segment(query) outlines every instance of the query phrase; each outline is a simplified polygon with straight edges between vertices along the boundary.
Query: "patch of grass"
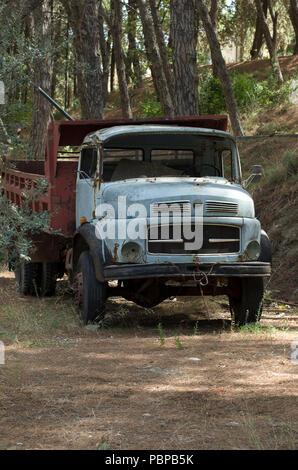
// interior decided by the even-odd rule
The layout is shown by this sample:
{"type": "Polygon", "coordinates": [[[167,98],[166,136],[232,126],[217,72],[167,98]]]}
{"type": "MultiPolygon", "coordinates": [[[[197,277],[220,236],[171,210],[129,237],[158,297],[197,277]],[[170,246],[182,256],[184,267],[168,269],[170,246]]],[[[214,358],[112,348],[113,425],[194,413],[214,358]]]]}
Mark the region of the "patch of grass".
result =
{"type": "Polygon", "coordinates": [[[160,323],[158,323],[157,327],[159,335],[159,339],[161,346],[164,346],[165,344],[164,332],[163,331],[162,324],[160,323]]]}
{"type": "Polygon", "coordinates": [[[13,341],[15,337],[15,333],[10,331],[4,330],[0,330],[0,339],[8,338],[9,341],[13,341]]]}
{"type": "Polygon", "coordinates": [[[24,347],[27,348],[38,348],[50,345],[54,344],[53,343],[51,340],[45,340],[43,341],[35,341],[30,343],[24,344],[24,347]]]}
{"type": "Polygon", "coordinates": [[[249,412],[246,412],[244,416],[243,430],[247,436],[250,446],[255,450],[263,450],[263,447],[261,439],[256,427],[254,420],[252,416],[249,412]]]}
{"type": "Polygon", "coordinates": [[[272,334],[277,333],[281,331],[288,331],[288,327],[263,326],[258,322],[255,323],[249,323],[240,327],[239,328],[239,332],[240,332],[246,335],[249,334],[254,334],[254,335],[266,333],[268,334],[272,334]]]}
{"type": "Polygon", "coordinates": [[[108,443],[104,442],[97,444],[96,450],[111,450],[108,443]]]}
{"type": "Polygon", "coordinates": [[[174,337],[177,348],[181,350],[184,350],[185,348],[181,342],[179,337],[176,333],[174,336],[174,337]]]}
{"type": "Polygon", "coordinates": [[[35,299],[34,303],[16,306],[11,304],[1,308],[1,318],[2,324],[6,328],[0,331],[0,335],[6,338],[10,342],[27,340],[31,344],[36,346],[44,338],[60,330],[65,330],[70,322],[74,320],[77,316],[73,305],[58,305],[54,303],[48,304],[47,301],[35,299]]]}
{"type": "Polygon", "coordinates": [[[295,450],[297,444],[296,440],[297,434],[291,422],[275,424],[272,420],[269,423],[269,432],[264,436],[262,430],[258,428],[256,421],[252,414],[247,409],[245,410],[242,425],[242,429],[247,437],[249,445],[253,450],[276,450],[280,449],[295,450]]]}
{"type": "MultiPolygon", "coordinates": [[[[12,354],[6,356],[6,361],[4,366],[0,366],[0,399],[2,399],[2,387],[9,385],[15,389],[20,384],[21,376],[22,369],[20,361],[12,354]]],[[[4,394],[3,398],[7,398],[4,390],[4,394]]]]}
{"type": "Polygon", "coordinates": [[[276,289],[266,289],[264,293],[264,301],[267,301],[271,302],[272,300],[272,295],[277,295],[275,294],[279,291],[276,289]]]}
{"type": "Polygon", "coordinates": [[[130,310],[122,306],[121,307],[113,308],[111,311],[107,311],[103,319],[98,322],[98,329],[109,329],[112,331],[114,327],[128,327],[132,326],[136,324],[136,320],[135,316],[130,315],[130,310]]]}
{"type": "Polygon", "coordinates": [[[197,320],[194,326],[193,335],[194,336],[196,336],[198,334],[199,324],[198,320],[197,320]]]}

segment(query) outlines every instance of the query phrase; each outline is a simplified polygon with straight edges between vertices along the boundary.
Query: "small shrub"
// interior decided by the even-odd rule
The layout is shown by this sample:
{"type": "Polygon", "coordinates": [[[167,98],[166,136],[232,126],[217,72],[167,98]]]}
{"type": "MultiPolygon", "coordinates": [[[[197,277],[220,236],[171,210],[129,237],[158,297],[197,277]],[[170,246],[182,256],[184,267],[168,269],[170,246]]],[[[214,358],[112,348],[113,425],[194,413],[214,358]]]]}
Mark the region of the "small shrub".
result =
{"type": "Polygon", "coordinates": [[[298,172],[298,152],[296,151],[290,150],[285,153],[283,160],[283,162],[286,168],[287,172],[287,176],[297,176],[298,172]]]}
{"type": "MultiPolygon", "coordinates": [[[[0,230],[1,234],[0,243],[0,263],[4,264],[9,263],[13,264],[18,260],[30,261],[29,253],[34,249],[34,245],[28,236],[28,233],[32,234],[41,232],[45,228],[50,229],[49,224],[49,215],[48,211],[38,213],[33,211],[30,206],[31,202],[40,195],[43,195],[47,189],[48,183],[44,178],[36,182],[36,187],[30,191],[24,191],[22,194],[22,206],[21,208],[9,201],[4,194],[0,194],[0,230]]],[[[1,190],[1,182],[0,187],[1,190]]]]}
{"type": "Polygon", "coordinates": [[[142,101],[139,104],[141,111],[138,115],[138,117],[159,117],[163,115],[162,107],[155,94],[151,93],[142,101]]]}
{"type": "MultiPolygon", "coordinates": [[[[283,104],[288,102],[290,94],[293,92],[292,81],[284,82],[281,86],[277,82],[272,74],[266,80],[258,81],[251,75],[246,73],[232,72],[230,75],[231,81],[235,96],[239,109],[243,111],[250,110],[260,106],[267,107],[275,106],[279,104],[283,104]]],[[[202,74],[200,78],[199,93],[199,102],[200,114],[220,114],[226,111],[226,103],[219,78],[214,77],[209,71],[202,74]]]]}
{"type": "Polygon", "coordinates": [[[290,150],[284,153],[282,158],[277,165],[271,167],[267,169],[265,177],[268,184],[275,184],[285,182],[288,178],[289,182],[295,183],[298,179],[298,155],[297,151],[290,150]]]}
{"type": "Polygon", "coordinates": [[[206,74],[202,74],[199,81],[199,110],[200,114],[220,114],[224,111],[226,106],[224,97],[219,79],[215,77],[209,72],[206,74]]]}

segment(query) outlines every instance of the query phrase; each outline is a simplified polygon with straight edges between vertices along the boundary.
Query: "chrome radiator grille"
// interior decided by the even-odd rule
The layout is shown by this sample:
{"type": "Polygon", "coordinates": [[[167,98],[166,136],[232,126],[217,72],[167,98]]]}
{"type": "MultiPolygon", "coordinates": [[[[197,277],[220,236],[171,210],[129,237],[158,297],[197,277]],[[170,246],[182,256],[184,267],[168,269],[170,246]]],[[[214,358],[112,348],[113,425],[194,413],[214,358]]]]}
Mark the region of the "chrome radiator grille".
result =
{"type": "Polygon", "coordinates": [[[205,212],[206,214],[213,213],[224,213],[236,215],[238,214],[238,204],[233,202],[215,201],[211,201],[211,200],[205,202],[205,212]]]}
{"type": "Polygon", "coordinates": [[[150,214],[153,216],[163,215],[167,215],[168,214],[173,216],[178,215],[191,217],[191,205],[190,201],[171,201],[169,202],[163,202],[155,203],[151,204],[150,209],[150,214]]]}
{"type": "MultiPolygon", "coordinates": [[[[157,239],[150,238],[150,228],[148,231],[148,252],[154,254],[206,254],[229,253],[238,253],[240,250],[240,228],[233,226],[206,224],[203,225],[203,244],[201,248],[197,250],[185,250],[184,244],[192,241],[190,240],[186,240],[183,236],[183,227],[181,227],[181,239],[174,239],[174,233],[175,233],[173,224],[170,224],[169,229],[169,236],[167,240],[162,239],[162,233],[161,226],[158,227],[158,234],[157,239]]],[[[194,224],[191,224],[191,230],[194,231],[194,224]]]]}

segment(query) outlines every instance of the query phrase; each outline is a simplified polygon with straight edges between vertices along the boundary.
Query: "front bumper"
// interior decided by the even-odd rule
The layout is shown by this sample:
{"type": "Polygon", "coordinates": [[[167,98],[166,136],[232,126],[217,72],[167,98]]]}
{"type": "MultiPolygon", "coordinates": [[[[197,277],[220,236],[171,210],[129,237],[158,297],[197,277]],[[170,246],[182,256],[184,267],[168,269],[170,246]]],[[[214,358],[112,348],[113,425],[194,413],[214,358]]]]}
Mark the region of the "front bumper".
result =
{"type": "Polygon", "coordinates": [[[141,264],[122,264],[106,266],[104,269],[104,276],[105,280],[122,280],[133,279],[156,278],[161,278],[170,279],[175,278],[192,279],[196,276],[198,277],[203,271],[207,276],[218,277],[268,277],[271,273],[271,267],[270,263],[260,262],[219,262],[217,263],[175,263],[141,264]]]}

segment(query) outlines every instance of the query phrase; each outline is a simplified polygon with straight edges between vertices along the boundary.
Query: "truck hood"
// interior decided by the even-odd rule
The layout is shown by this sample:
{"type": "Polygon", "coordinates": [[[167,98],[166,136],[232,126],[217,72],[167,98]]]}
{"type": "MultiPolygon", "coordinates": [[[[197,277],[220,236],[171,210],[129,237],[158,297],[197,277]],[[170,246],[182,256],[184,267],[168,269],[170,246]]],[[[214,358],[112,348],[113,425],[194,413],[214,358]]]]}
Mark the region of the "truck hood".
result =
{"type": "MultiPolygon", "coordinates": [[[[200,203],[204,204],[204,213],[206,213],[205,206],[206,201],[238,203],[238,213],[232,214],[236,217],[254,217],[254,204],[250,195],[238,184],[230,182],[224,178],[214,177],[203,178],[177,177],[162,177],[158,178],[140,178],[106,183],[102,183],[96,198],[96,202],[97,206],[104,203],[113,206],[115,212],[115,216],[119,218],[118,213],[118,198],[125,196],[127,206],[137,203],[145,205],[149,216],[151,203],[161,203],[181,201],[190,201],[192,206],[196,203],[200,203]]],[[[215,216],[231,215],[222,210],[212,214],[208,213],[208,215],[215,216]]]]}

